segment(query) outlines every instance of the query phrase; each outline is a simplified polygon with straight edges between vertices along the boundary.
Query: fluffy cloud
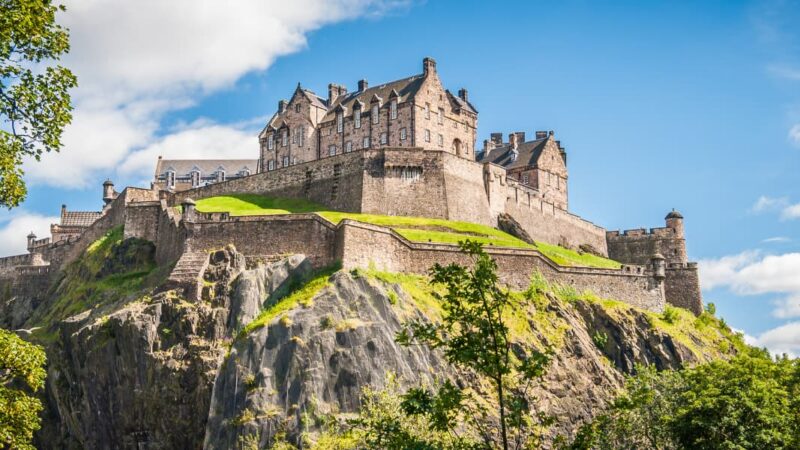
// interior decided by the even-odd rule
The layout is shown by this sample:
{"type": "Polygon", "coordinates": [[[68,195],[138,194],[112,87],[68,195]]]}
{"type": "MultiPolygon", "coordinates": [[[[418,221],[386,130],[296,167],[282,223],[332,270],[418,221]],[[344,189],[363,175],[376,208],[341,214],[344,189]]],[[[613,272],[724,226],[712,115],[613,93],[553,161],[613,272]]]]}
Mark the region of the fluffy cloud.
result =
{"type": "Polygon", "coordinates": [[[49,236],[50,232],[49,228],[51,223],[58,222],[59,217],[50,217],[24,212],[16,214],[13,218],[0,223],[0,256],[21,254],[27,252],[27,244],[26,237],[32,230],[39,238],[49,236]]]}
{"type": "MultiPolygon", "coordinates": [[[[187,107],[203,96],[232,84],[248,72],[266,70],[278,57],[303,49],[306,44],[306,34],[327,24],[367,15],[375,15],[405,2],[394,0],[251,0],[232,3],[207,0],[144,0],[136,2],[119,2],[111,0],[81,0],[67,2],[67,11],[59,19],[71,30],[71,52],[65,59],[65,65],[73,69],[81,84],[74,94],[75,107],[74,121],[65,132],[63,153],[45,156],[40,163],[29,162],[25,168],[32,182],[66,187],[85,187],[92,176],[102,176],[127,160],[135,163],[155,146],[188,139],[185,132],[175,140],[170,140],[158,126],[164,113],[187,107]]],[[[230,145],[218,145],[213,156],[227,156],[230,145]]],[[[191,152],[192,156],[209,156],[210,146],[205,144],[206,155],[191,152]]],[[[257,153],[257,145],[253,141],[250,154],[257,153]]],[[[235,135],[239,130],[232,126],[227,132],[235,135]]],[[[174,155],[189,155],[184,148],[174,155]]]]}
{"type": "Polygon", "coordinates": [[[739,254],[726,256],[716,259],[703,259],[698,262],[700,270],[701,280],[701,284],[704,289],[710,290],[720,286],[729,286],[734,284],[739,277],[739,271],[757,260],[760,252],[754,251],[747,251],[739,254]]]}
{"type": "Polygon", "coordinates": [[[760,196],[750,209],[751,212],[756,213],[779,210],[785,207],[788,203],[788,199],[784,197],[776,198],[771,197],[767,196],[760,196]]]}
{"type": "Polygon", "coordinates": [[[756,338],[754,343],[755,345],[768,348],[773,354],[787,354],[791,357],[795,357],[800,356],[800,322],[791,322],[763,333],[756,338]]]}
{"type": "Polygon", "coordinates": [[[800,218],[800,203],[797,204],[789,205],[782,209],[781,214],[781,219],[795,219],[800,218]]]}
{"type": "Polygon", "coordinates": [[[169,158],[208,158],[223,157],[227,159],[255,159],[257,155],[257,143],[253,133],[248,130],[231,126],[223,126],[211,123],[197,122],[185,128],[170,134],[152,143],[143,149],[135,151],[129,155],[121,165],[120,172],[125,175],[145,176],[151,179],[157,158],[160,154],[169,158]]]}

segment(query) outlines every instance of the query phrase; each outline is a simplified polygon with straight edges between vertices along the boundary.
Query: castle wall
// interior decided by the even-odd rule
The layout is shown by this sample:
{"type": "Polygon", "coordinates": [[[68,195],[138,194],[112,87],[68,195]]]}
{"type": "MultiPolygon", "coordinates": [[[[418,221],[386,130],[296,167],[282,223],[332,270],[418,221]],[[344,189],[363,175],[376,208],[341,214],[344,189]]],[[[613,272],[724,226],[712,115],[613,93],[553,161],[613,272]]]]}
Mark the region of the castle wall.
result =
{"type": "Polygon", "coordinates": [[[157,239],[153,241],[156,245],[156,252],[155,257],[157,265],[165,265],[175,263],[184,251],[187,233],[185,228],[180,225],[180,220],[174,208],[169,206],[166,200],[162,199],[159,203],[160,207],[157,219],[157,239]]]}
{"type": "Polygon", "coordinates": [[[484,173],[482,165],[445,153],[443,157],[443,173],[447,206],[448,218],[452,220],[471,222],[492,226],[497,226],[496,216],[492,216],[484,183],[484,173]]]}
{"type": "MultiPolygon", "coordinates": [[[[654,311],[662,311],[665,303],[663,285],[659,283],[642,267],[628,266],[622,270],[586,268],[573,268],[559,267],[535,250],[486,248],[487,252],[496,260],[501,281],[516,289],[525,289],[529,284],[531,275],[538,270],[550,283],[561,283],[575,287],[579,291],[589,290],[601,297],[619,300],[638,307],[654,311]]],[[[467,255],[460,252],[456,245],[411,243],[389,229],[346,220],[340,226],[338,239],[343,267],[347,269],[359,267],[364,268],[373,266],[385,271],[425,274],[434,263],[445,264],[453,262],[466,265],[472,263],[467,255]]]]}
{"type": "Polygon", "coordinates": [[[687,309],[698,315],[702,313],[703,309],[698,268],[696,263],[686,263],[684,264],[674,263],[668,265],[666,272],[665,287],[665,296],[668,303],[675,306],[687,309]]]}
{"type": "Polygon", "coordinates": [[[683,263],[687,261],[685,241],[682,235],[673,228],[666,227],[661,228],[625,230],[622,234],[618,231],[608,231],[607,236],[608,253],[610,258],[624,263],[635,264],[646,264],[654,254],[658,253],[665,257],[668,263],[683,263]]]}
{"type": "Polygon", "coordinates": [[[306,215],[285,215],[244,217],[218,221],[206,221],[201,219],[195,222],[184,223],[187,229],[186,251],[209,251],[222,248],[229,244],[233,244],[237,250],[249,257],[266,257],[278,255],[303,254],[307,256],[314,267],[322,267],[332,264],[335,260],[335,244],[336,236],[335,227],[317,215],[310,214],[306,215]]]}

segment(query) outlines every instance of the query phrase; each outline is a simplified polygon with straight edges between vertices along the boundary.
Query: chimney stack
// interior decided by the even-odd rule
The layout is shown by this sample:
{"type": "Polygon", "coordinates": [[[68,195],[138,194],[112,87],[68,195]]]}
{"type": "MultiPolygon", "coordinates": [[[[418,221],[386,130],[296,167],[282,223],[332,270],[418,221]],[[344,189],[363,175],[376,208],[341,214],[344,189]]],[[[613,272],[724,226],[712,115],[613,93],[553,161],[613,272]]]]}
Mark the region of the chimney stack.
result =
{"type": "Polygon", "coordinates": [[[516,150],[518,146],[517,138],[517,134],[515,133],[510,133],[509,136],[509,144],[512,150],[516,150]]]}
{"type": "Polygon", "coordinates": [[[286,100],[279,100],[278,105],[278,112],[279,114],[284,113],[287,107],[287,103],[288,104],[286,100]]]}
{"type": "MultiPolygon", "coordinates": [[[[483,150],[486,155],[490,149],[490,144],[490,140],[487,139],[483,141],[483,150]]],[[[493,147],[493,146],[491,147],[492,149],[493,147]]]]}
{"type": "Polygon", "coordinates": [[[500,133],[494,132],[496,133],[491,133],[490,136],[491,141],[496,145],[494,146],[498,146],[502,145],[503,141],[502,133],[500,133]]]}
{"type": "Polygon", "coordinates": [[[361,92],[365,91],[368,87],[368,82],[366,79],[362,79],[358,81],[358,91],[361,92]]]}
{"type": "Polygon", "coordinates": [[[432,73],[436,73],[436,63],[434,59],[430,57],[425,57],[423,60],[423,76],[427,76],[432,73]]]}
{"type": "Polygon", "coordinates": [[[537,140],[547,138],[547,132],[545,131],[536,131],[535,135],[537,140]]]}
{"type": "Polygon", "coordinates": [[[343,86],[336,84],[332,83],[328,85],[328,107],[332,106],[337,99],[341,96],[345,95],[347,93],[347,89],[343,86]]]}
{"type": "Polygon", "coordinates": [[[459,88],[458,94],[459,98],[460,98],[466,102],[468,102],[468,93],[467,89],[463,88],[461,88],[460,90],[459,88]]]}
{"type": "Polygon", "coordinates": [[[517,135],[517,140],[518,144],[524,143],[526,134],[524,131],[518,131],[514,133],[517,135]]]}

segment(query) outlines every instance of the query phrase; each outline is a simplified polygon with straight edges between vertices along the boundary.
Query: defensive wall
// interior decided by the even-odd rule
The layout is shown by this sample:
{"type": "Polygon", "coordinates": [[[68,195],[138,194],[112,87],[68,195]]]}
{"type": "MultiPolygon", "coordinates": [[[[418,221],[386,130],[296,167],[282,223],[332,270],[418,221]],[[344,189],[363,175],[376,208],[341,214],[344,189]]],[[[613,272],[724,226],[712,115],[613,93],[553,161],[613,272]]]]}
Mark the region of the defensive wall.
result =
{"type": "Polygon", "coordinates": [[[536,191],[506,178],[502,167],[470,161],[440,150],[386,148],[375,150],[361,150],[337,155],[172,194],[169,201],[173,206],[187,198],[198,199],[236,193],[253,193],[279,197],[304,198],[340,211],[406,216],[438,218],[496,226],[499,213],[507,213],[514,217],[534,239],[554,244],[561,244],[574,248],[588,243],[601,254],[607,254],[606,234],[603,228],[555,206],[536,191]]]}

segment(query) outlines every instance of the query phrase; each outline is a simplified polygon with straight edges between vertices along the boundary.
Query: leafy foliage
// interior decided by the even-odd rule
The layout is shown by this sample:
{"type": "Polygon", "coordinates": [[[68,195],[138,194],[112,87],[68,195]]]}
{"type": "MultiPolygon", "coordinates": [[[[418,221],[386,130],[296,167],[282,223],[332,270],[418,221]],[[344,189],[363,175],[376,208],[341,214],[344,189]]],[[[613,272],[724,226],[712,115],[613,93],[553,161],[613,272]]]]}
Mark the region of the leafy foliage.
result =
{"type": "Polygon", "coordinates": [[[21,166],[25,157],[33,157],[38,161],[44,152],[60,150],[62,129],[72,120],[69,90],[77,85],[77,80],[71,71],[59,65],[42,67],[47,61],[57,60],[69,50],[68,31],[55,22],[56,12],[65,10],[63,6],[54,6],[50,0],[0,0],[0,119],[9,126],[0,130],[0,206],[17,207],[27,193],[21,166]]]}
{"type": "Polygon", "coordinates": [[[534,351],[530,355],[512,354],[506,312],[512,308],[515,297],[499,286],[496,263],[483,249],[480,243],[468,240],[460,243],[461,249],[473,259],[475,266],[471,269],[454,263],[447,266],[435,265],[430,272],[432,284],[445,287],[444,295],[434,291],[433,295],[442,304],[443,314],[440,324],[417,319],[409,321],[395,339],[402,345],[424,344],[434,349],[442,350],[447,361],[457,367],[477,374],[490,380],[492,387],[488,400],[471,398],[454,385],[445,381],[436,393],[423,389],[412,389],[404,397],[403,406],[406,414],[425,416],[435,429],[456,431],[460,425],[457,419],[463,415],[467,422],[466,426],[476,432],[486,447],[527,448],[538,443],[540,427],[548,425],[549,420],[531,408],[529,389],[533,382],[541,378],[549,361],[549,354],[534,351]],[[494,426],[492,417],[496,417],[498,423],[494,426]]]}
{"type": "Polygon", "coordinates": [[[657,372],[652,368],[639,367],[637,375],[627,380],[625,390],[615,401],[609,411],[583,427],[572,444],[567,449],[679,449],[688,448],[705,450],[728,449],[791,449],[800,447],[800,416],[798,412],[800,388],[800,362],[785,357],[772,359],[763,351],[753,349],[730,360],[718,360],[680,371],[657,372]]]}
{"type": "Polygon", "coordinates": [[[14,334],[6,330],[0,329],[0,447],[8,447],[18,449],[31,449],[35,448],[30,444],[34,432],[40,428],[40,419],[38,415],[43,408],[41,401],[32,395],[43,387],[46,374],[44,367],[46,357],[43,349],[36,345],[24,341],[14,334]]]}

